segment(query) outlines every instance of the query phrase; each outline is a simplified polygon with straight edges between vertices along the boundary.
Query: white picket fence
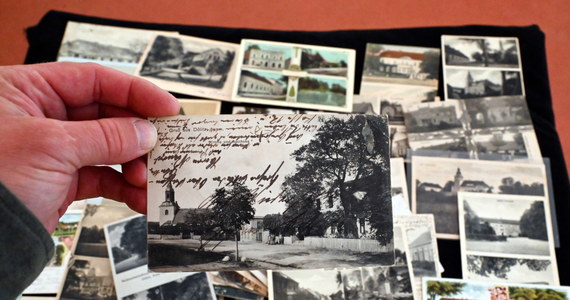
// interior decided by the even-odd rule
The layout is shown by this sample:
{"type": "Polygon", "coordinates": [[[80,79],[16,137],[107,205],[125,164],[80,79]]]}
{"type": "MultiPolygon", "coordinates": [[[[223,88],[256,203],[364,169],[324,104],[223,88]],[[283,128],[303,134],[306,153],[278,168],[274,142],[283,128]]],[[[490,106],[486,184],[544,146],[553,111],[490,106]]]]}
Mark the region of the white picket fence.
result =
{"type": "Polygon", "coordinates": [[[305,237],[303,243],[307,247],[315,248],[336,249],[349,250],[361,252],[383,252],[387,250],[384,246],[380,245],[378,241],[374,240],[356,239],[331,238],[311,237],[305,237]]]}

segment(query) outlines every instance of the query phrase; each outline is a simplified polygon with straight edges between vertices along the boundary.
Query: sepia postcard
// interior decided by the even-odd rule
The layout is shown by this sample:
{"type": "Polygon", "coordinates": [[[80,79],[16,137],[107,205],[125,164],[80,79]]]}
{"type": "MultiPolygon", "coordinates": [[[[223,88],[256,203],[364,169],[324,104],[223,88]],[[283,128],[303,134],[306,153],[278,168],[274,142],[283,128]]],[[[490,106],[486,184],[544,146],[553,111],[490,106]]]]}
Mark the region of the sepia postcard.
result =
{"type": "Polygon", "coordinates": [[[413,288],[416,299],[419,299],[422,292],[422,277],[441,277],[443,269],[439,259],[437,240],[436,236],[434,218],[432,214],[415,214],[413,215],[399,215],[394,217],[394,226],[401,227],[408,243],[408,259],[412,269],[414,277],[413,288]]]}
{"type": "Polygon", "coordinates": [[[436,48],[419,47],[368,43],[366,49],[360,91],[361,96],[376,96],[380,102],[380,114],[387,114],[390,124],[403,124],[403,108],[418,103],[434,101],[437,94],[439,73],[440,50],[436,48]]]}
{"type": "Polygon", "coordinates": [[[237,105],[232,107],[232,114],[301,114],[320,113],[317,111],[312,111],[300,109],[286,108],[279,108],[264,106],[239,106],[237,105]]]}
{"type": "Polygon", "coordinates": [[[349,267],[367,265],[384,265],[393,263],[392,218],[387,122],[385,117],[365,115],[331,114],[314,115],[246,115],[184,116],[150,119],[157,128],[159,141],[148,157],[148,242],[149,268],[154,271],[204,271],[349,267]]]}
{"type": "Polygon", "coordinates": [[[542,196],[548,198],[547,182],[544,164],[540,163],[501,161],[492,161],[431,157],[426,157],[414,155],[411,159],[412,167],[412,183],[411,190],[413,213],[434,214],[436,229],[438,238],[459,239],[458,209],[457,200],[457,192],[468,192],[542,196]]]}
{"type": "Polygon", "coordinates": [[[394,240],[395,260],[392,266],[334,269],[294,270],[268,271],[269,287],[269,300],[303,299],[337,299],[341,300],[362,299],[389,299],[387,295],[395,296],[399,299],[405,299],[414,300],[415,296],[412,287],[414,281],[410,263],[407,257],[408,253],[408,245],[403,228],[394,225],[394,240]]]}
{"type": "Polygon", "coordinates": [[[418,104],[407,108],[405,112],[405,120],[409,145],[412,150],[429,150],[462,152],[469,153],[472,158],[477,159],[481,156],[498,155],[512,159],[525,159],[542,160],[542,156],[525,98],[521,96],[506,96],[494,98],[480,98],[465,100],[451,100],[440,102],[418,104]]]}
{"type": "Polygon", "coordinates": [[[470,36],[460,36],[442,35],[443,72],[445,99],[464,99],[505,96],[521,96],[525,95],[518,38],[512,37],[492,37],[470,36]]]}
{"type": "Polygon", "coordinates": [[[57,294],[60,288],[61,282],[64,278],[67,264],[71,256],[71,252],[79,225],[83,214],[83,210],[68,210],[60,218],[56,228],[52,235],[52,239],[55,245],[55,254],[32,284],[24,290],[23,295],[46,294],[57,294]]]}
{"type": "Polygon", "coordinates": [[[537,283],[558,284],[558,276],[551,224],[549,202],[542,196],[529,196],[471,193],[459,191],[458,196],[460,238],[461,246],[462,270],[464,279],[487,279],[498,281],[537,283]],[[529,268],[524,276],[517,275],[525,268],[529,268]]]}
{"type": "Polygon", "coordinates": [[[207,273],[213,285],[215,292],[219,299],[242,299],[263,300],[268,298],[267,273],[266,271],[224,271],[222,272],[209,272],[207,273]]]}
{"type": "Polygon", "coordinates": [[[213,100],[193,99],[178,99],[181,108],[180,115],[216,115],[220,114],[221,110],[221,102],[213,100]]]}
{"type": "Polygon", "coordinates": [[[351,49],[337,48],[267,41],[242,39],[241,49],[238,61],[237,73],[232,95],[233,101],[278,106],[340,112],[351,112],[354,86],[355,50],[351,49]]]}
{"type": "Polygon", "coordinates": [[[505,299],[567,299],[570,294],[570,287],[564,286],[516,283],[509,283],[498,281],[489,280],[485,281],[480,281],[460,279],[442,278],[429,278],[425,277],[423,281],[423,299],[439,300],[448,299],[470,299],[474,300],[505,299]]]}
{"type": "Polygon", "coordinates": [[[411,214],[410,203],[408,193],[408,186],[406,178],[406,172],[404,164],[404,160],[401,158],[390,158],[391,184],[392,205],[393,209],[393,215],[404,215],[411,214]]]}
{"type": "Polygon", "coordinates": [[[122,71],[129,74],[134,74],[138,64],[147,45],[159,31],[155,31],[94,24],[68,21],[58,54],[57,61],[82,62],[93,62],[122,71]]]}
{"type": "Polygon", "coordinates": [[[135,74],[148,80],[169,91],[189,95],[220,100],[230,100],[236,65],[237,64],[236,55],[240,45],[230,43],[176,34],[157,34],[149,44],[143,55],[142,61],[136,70],[135,74]]]}
{"type": "Polygon", "coordinates": [[[193,274],[187,273],[150,273],[148,269],[147,240],[147,225],[146,216],[142,215],[135,215],[106,225],[104,227],[111,267],[116,293],[118,299],[130,299],[126,296],[139,293],[145,291],[150,287],[156,287],[172,281],[182,279],[193,274]]]}

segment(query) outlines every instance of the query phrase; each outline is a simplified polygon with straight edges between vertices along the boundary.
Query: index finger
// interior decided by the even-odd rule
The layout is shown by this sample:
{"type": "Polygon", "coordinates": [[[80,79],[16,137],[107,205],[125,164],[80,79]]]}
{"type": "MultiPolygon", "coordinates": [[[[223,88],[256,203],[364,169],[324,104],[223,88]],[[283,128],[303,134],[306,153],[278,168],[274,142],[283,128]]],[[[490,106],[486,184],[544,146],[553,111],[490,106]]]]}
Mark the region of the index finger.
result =
{"type": "MultiPolygon", "coordinates": [[[[106,67],[92,63],[75,63],[59,62],[34,65],[32,66],[43,79],[67,107],[82,107],[95,103],[99,103],[128,109],[144,117],[156,117],[174,115],[179,112],[179,105],[177,100],[167,92],[155,85],[143,79],[106,67]]],[[[41,103],[46,108],[49,104],[41,103]]],[[[42,101],[55,100],[53,99],[46,99],[42,101]]]]}

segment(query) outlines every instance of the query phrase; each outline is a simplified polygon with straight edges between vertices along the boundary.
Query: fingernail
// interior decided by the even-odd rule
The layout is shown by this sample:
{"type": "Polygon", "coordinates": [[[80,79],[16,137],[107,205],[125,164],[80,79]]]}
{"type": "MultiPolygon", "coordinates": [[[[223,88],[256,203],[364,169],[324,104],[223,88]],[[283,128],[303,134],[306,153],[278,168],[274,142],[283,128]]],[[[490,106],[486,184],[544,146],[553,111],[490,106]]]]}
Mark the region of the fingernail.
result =
{"type": "Polygon", "coordinates": [[[147,120],[140,119],[133,122],[137,133],[139,149],[147,151],[154,147],[157,141],[157,132],[155,127],[149,122],[147,120]]]}

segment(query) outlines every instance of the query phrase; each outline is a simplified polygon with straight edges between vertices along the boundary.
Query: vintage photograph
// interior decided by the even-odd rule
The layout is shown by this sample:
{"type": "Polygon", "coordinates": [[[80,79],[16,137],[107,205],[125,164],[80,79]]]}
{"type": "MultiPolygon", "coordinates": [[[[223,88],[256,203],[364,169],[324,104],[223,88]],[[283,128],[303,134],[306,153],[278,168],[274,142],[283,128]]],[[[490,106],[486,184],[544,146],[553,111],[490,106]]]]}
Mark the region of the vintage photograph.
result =
{"type": "Polygon", "coordinates": [[[424,281],[423,299],[440,300],[452,298],[455,299],[476,299],[480,300],[495,299],[541,299],[546,298],[563,300],[568,298],[570,292],[570,288],[566,286],[543,285],[533,284],[511,283],[495,281],[480,281],[460,279],[440,278],[442,279],[432,278],[426,278],[424,281]]]}
{"type": "Polygon", "coordinates": [[[207,276],[204,272],[189,275],[180,279],[155,287],[121,298],[121,300],[144,300],[167,299],[177,300],[194,299],[216,300],[217,298],[214,293],[213,288],[207,276]]]}
{"type": "Polygon", "coordinates": [[[438,48],[431,48],[367,43],[362,78],[362,85],[372,85],[376,82],[398,84],[433,86],[437,89],[439,73],[440,51],[438,48]]]}
{"type": "Polygon", "coordinates": [[[240,45],[230,43],[174,34],[158,34],[149,44],[144,53],[142,61],[135,74],[148,80],[167,90],[178,93],[221,100],[230,100],[236,65],[236,55],[240,45]]]}
{"type": "Polygon", "coordinates": [[[266,41],[243,39],[241,45],[241,49],[238,61],[238,78],[235,82],[232,97],[234,101],[268,105],[341,112],[351,112],[354,81],[354,71],[355,51],[351,49],[336,48],[266,41]]]}
{"type": "MultiPolygon", "coordinates": [[[[294,270],[268,271],[269,279],[269,300],[276,300],[301,299],[314,300],[318,300],[325,299],[336,300],[353,299],[345,297],[343,276],[341,270],[327,269],[317,269],[313,270],[294,270]]],[[[351,269],[359,272],[359,269],[351,269]]]]}
{"type": "Polygon", "coordinates": [[[408,193],[408,186],[406,178],[406,172],[403,158],[390,158],[391,187],[391,194],[392,200],[393,214],[396,215],[411,214],[410,203],[408,193]]]}
{"type": "Polygon", "coordinates": [[[354,95],[353,102],[353,108],[352,113],[367,114],[373,114],[380,115],[380,99],[376,96],[354,95]]]}
{"type": "Polygon", "coordinates": [[[68,21],[58,54],[57,61],[82,62],[93,62],[122,71],[129,74],[135,74],[136,69],[139,62],[148,43],[160,32],[154,31],[85,23],[68,21]]]}
{"type": "Polygon", "coordinates": [[[221,101],[210,100],[198,99],[178,99],[181,108],[180,113],[182,115],[215,115],[220,114],[221,110],[221,101]]]}
{"type": "Polygon", "coordinates": [[[233,299],[256,300],[263,300],[268,298],[268,294],[267,271],[225,271],[223,272],[207,272],[208,276],[213,285],[214,290],[219,299],[233,299]]]}
{"type": "Polygon", "coordinates": [[[137,214],[126,206],[118,206],[98,205],[86,204],[83,217],[77,240],[75,244],[73,253],[74,255],[100,257],[109,258],[104,231],[104,227],[105,225],[135,214],[137,214]]]}
{"type": "Polygon", "coordinates": [[[333,114],[279,115],[233,115],[176,117],[152,119],[158,130],[159,143],[148,157],[148,238],[149,268],[156,271],[190,271],[262,269],[288,269],[336,267],[355,267],[365,265],[384,265],[393,263],[392,212],[387,120],[384,116],[333,114]]]}
{"type": "Polygon", "coordinates": [[[147,232],[146,227],[146,216],[139,215],[131,218],[108,225],[105,228],[106,236],[115,273],[118,274],[140,267],[146,266],[148,261],[146,253],[146,236],[147,232]]]}
{"type": "Polygon", "coordinates": [[[555,260],[505,257],[499,257],[472,255],[466,255],[467,264],[462,270],[464,279],[481,280],[501,282],[526,283],[552,285],[559,285],[558,273],[555,260]]]}
{"type": "Polygon", "coordinates": [[[238,114],[236,115],[243,114],[297,114],[318,113],[314,111],[309,111],[300,109],[280,108],[269,107],[265,106],[232,106],[232,114],[238,114]]]}
{"type": "Polygon", "coordinates": [[[448,68],[445,73],[445,89],[447,99],[466,99],[488,97],[511,96],[519,96],[524,95],[524,91],[521,71],[475,69],[471,68],[464,69],[448,68]]]}
{"type": "Polygon", "coordinates": [[[496,154],[504,157],[540,159],[542,157],[534,129],[526,103],[525,97],[519,96],[506,96],[494,98],[480,98],[465,100],[453,100],[431,103],[423,103],[409,107],[405,114],[405,118],[410,148],[414,150],[431,150],[465,152],[470,153],[472,158],[478,158],[478,156],[496,154]]]}
{"type": "Polygon", "coordinates": [[[434,214],[436,229],[439,238],[459,239],[458,208],[457,196],[458,192],[468,192],[502,194],[539,196],[548,197],[547,183],[544,164],[536,163],[500,161],[492,161],[430,157],[425,157],[414,155],[412,159],[412,208],[415,213],[434,214]]]}
{"type": "Polygon", "coordinates": [[[393,158],[403,158],[407,157],[407,153],[410,148],[408,140],[407,127],[404,125],[393,125],[389,125],[390,137],[390,156],[393,158]]]}
{"type": "Polygon", "coordinates": [[[102,299],[107,300],[116,299],[110,263],[108,258],[88,257],[75,256],[68,265],[68,269],[62,289],[58,299],[67,300],[75,299],[98,300],[102,299]]]}
{"type": "Polygon", "coordinates": [[[513,37],[486,37],[464,36],[455,36],[443,35],[442,40],[444,57],[446,65],[451,66],[480,67],[511,68],[520,69],[521,65],[519,55],[518,39],[513,37]]]}
{"type": "Polygon", "coordinates": [[[550,214],[548,203],[543,197],[531,196],[495,195],[497,194],[484,195],[460,192],[458,196],[460,223],[460,233],[462,237],[465,252],[480,252],[510,255],[520,255],[554,257],[551,227],[549,218],[550,214]]]}

